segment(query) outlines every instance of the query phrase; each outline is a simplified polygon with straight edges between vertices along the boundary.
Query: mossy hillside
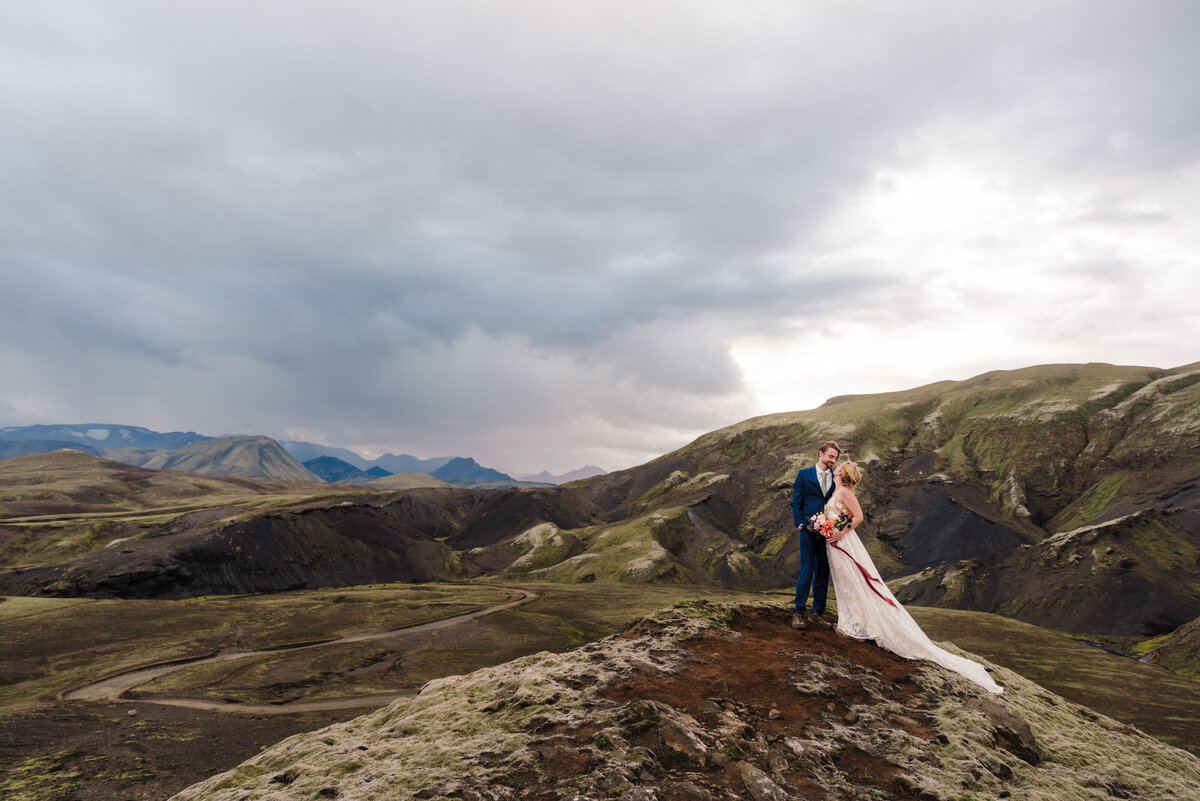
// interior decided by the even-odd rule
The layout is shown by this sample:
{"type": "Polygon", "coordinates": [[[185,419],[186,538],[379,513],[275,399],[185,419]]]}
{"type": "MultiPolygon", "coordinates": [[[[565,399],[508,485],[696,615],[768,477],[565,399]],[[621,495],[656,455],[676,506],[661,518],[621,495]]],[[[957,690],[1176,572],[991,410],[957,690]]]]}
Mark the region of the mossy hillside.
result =
{"type": "MultiPolygon", "coordinates": [[[[374,713],[306,735],[289,738],[234,770],[176,794],[175,801],[207,799],[266,799],[352,796],[364,799],[406,797],[433,785],[449,788],[467,783],[485,785],[507,774],[513,767],[537,760],[529,751],[531,720],[571,728],[616,718],[593,703],[595,689],[647,661],[645,639],[611,638],[564,654],[540,653],[494,667],[429,682],[415,698],[401,700],[374,713]],[[480,764],[479,755],[506,755],[501,769],[480,764]]],[[[670,641],[698,632],[705,624],[676,615],[674,633],[658,640],[653,662],[669,667],[675,654],[670,641]]]]}
{"type": "Polygon", "coordinates": [[[56,562],[106,548],[116,547],[181,519],[195,520],[189,526],[215,527],[225,522],[329,500],[363,496],[362,487],[340,487],[323,483],[240,478],[143,469],[67,450],[0,460],[0,566],[29,567],[56,562]]]}
{"type": "Polygon", "coordinates": [[[463,555],[470,562],[484,566],[499,565],[492,570],[500,575],[518,575],[553,566],[583,551],[585,546],[576,533],[563,532],[555,523],[540,523],[492,545],[474,548],[463,555]]]}
{"type": "Polygon", "coordinates": [[[582,544],[576,537],[565,533],[552,523],[542,523],[520,534],[513,542],[523,549],[521,555],[510,563],[509,570],[516,572],[521,572],[553,565],[578,552],[582,544]]]}
{"type": "MultiPolygon", "coordinates": [[[[0,602],[0,626],[6,634],[0,647],[0,714],[28,710],[50,702],[63,691],[95,679],[162,662],[336,639],[443,617],[505,600],[509,593],[491,586],[461,585],[391,585],[252,597],[199,599],[184,601],[105,601],[12,597],[0,602]]],[[[371,643],[319,646],[184,668],[134,688],[129,695],[144,698],[177,697],[218,702],[278,703],[410,692],[436,677],[465,672],[541,649],[564,650],[612,633],[630,619],[684,598],[746,599],[757,596],[717,588],[679,585],[529,584],[541,596],[536,604],[489,616],[486,625],[457,627],[417,643],[376,640],[371,643]]]]}
{"type": "Polygon", "coordinates": [[[674,573],[678,577],[675,561],[658,540],[659,533],[686,520],[686,510],[682,508],[661,510],[614,525],[595,527],[589,530],[578,530],[574,533],[585,544],[585,550],[548,568],[528,571],[529,577],[541,580],[578,582],[583,581],[645,582],[666,577],[674,573]]]}
{"type": "Polygon", "coordinates": [[[1200,614],[1200,583],[1195,578],[1200,552],[1192,534],[1171,524],[1172,518],[1148,513],[1136,513],[1113,521],[1054,534],[1036,545],[1023,547],[996,563],[968,560],[924,570],[896,589],[898,596],[907,603],[990,610],[1036,624],[1098,638],[1116,635],[1137,638],[1160,634],[1200,614]]]}
{"type": "Polygon", "coordinates": [[[1150,646],[1144,653],[1146,661],[1192,679],[1200,680],[1200,616],[1198,618],[1176,629],[1168,635],[1151,641],[1150,646]]]}
{"type": "MultiPolygon", "coordinates": [[[[987,715],[978,708],[961,702],[962,680],[943,671],[925,670],[926,692],[941,700],[934,714],[939,732],[945,737],[923,745],[922,754],[932,757],[933,769],[920,766],[921,754],[914,754],[910,767],[916,788],[937,799],[991,798],[1005,792],[1022,799],[1108,799],[1116,793],[1153,799],[1180,799],[1200,793],[1200,758],[1140,734],[1129,726],[1072,703],[1013,673],[1002,672],[1005,689],[1001,707],[1027,722],[1043,758],[1036,766],[997,749],[987,715]],[[1001,778],[1011,771],[1011,778],[1001,778]]],[[[950,645],[950,651],[968,654],[950,645]]]]}
{"type": "MultiPolygon", "coordinates": [[[[214,777],[174,796],[175,801],[260,801],[336,797],[370,801],[417,795],[513,798],[557,786],[559,795],[567,788],[544,769],[546,741],[537,731],[592,732],[588,759],[603,762],[604,769],[580,776],[572,787],[584,795],[603,794],[598,777],[620,772],[629,782],[654,790],[662,780],[663,765],[628,745],[648,709],[657,711],[644,723],[653,728],[664,715],[701,736],[710,754],[722,743],[697,723],[648,697],[624,706],[604,699],[604,688],[636,673],[669,676],[683,665],[682,643],[702,641],[704,631],[724,630],[730,618],[708,604],[686,604],[656,616],[657,623],[559,655],[542,653],[467,675],[431,682],[419,695],[358,719],[284,741],[226,774],[214,777]]],[[[860,684],[866,701],[853,708],[857,720],[831,716],[792,739],[788,748],[803,756],[777,768],[783,771],[803,771],[834,797],[878,797],[836,767],[847,752],[890,765],[904,788],[937,799],[1013,797],[1038,801],[1110,798],[1112,794],[1151,799],[1179,799],[1200,795],[1200,759],[1068,701],[1003,668],[989,666],[1007,690],[996,699],[955,674],[928,664],[916,668],[917,693],[905,704],[899,703],[879,676],[836,654],[823,653],[812,656],[812,666],[831,682],[860,684]],[[999,744],[998,719],[1027,725],[1040,758],[1019,756],[1021,750],[999,744]],[[916,708],[928,729],[918,735],[909,727],[916,708]]],[[[712,770],[703,760],[688,767],[697,778],[712,770]]],[[[746,760],[752,753],[731,742],[725,747],[746,760]]],[[[765,709],[777,703],[772,697],[755,697],[753,703],[765,709]]],[[[810,692],[802,682],[788,692],[810,692]]]]}
{"type": "Polygon", "coordinates": [[[950,641],[1079,704],[1146,731],[1165,742],[1200,756],[1200,684],[1184,675],[1109,652],[1078,638],[998,615],[932,607],[908,606],[909,611],[930,637],[937,641],[950,641]]]}
{"type": "Polygon", "coordinates": [[[1121,440],[1112,449],[1108,457],[1115,463],[1141,469],[1161,465],[1173,458],[1195,455],[1200,446],[1200,369],[1166,377],[1148,385],[1131,398],[1134,414],[1130,413],[1127,427],[1121,440]]]}
{"type": "Polygon", "coordinates": [[[632,508],[636,511],[643,511],[659,507],[670,501],[675,502],[694,496],[731,478],[728,474],[704,470],[692,476],[681,470],[675,470],[664,479],[639,498],[632,508]]]}
{"type": "Polygon", "coordinates": [[[1107,475],[1088,488],[1085,492],[1046,523],[1046,528],[1053,532],[1069,531],[1098,521],[1105,518],[1107,513],[1125,502],[1128,478],[1125,473],[1119,472],[1107,475]]]}
{"type": "Polygon", "coordinates": [[[751,455],[801,456],[827,438],[854,440],[853,454],[861,461],[880,459],[886,462],[935,450],[944,457],[946,471],[956,479],[981,482],[999,511],[1021,522],[1031,514],[1043,520],[1084,489],[1075,483],[1070,467],[1089,442],[1088,423],[1098,408],[1121,400],[1153,380],[1158,371],[1151,368],[1090,365],[1053,365],[990,373],[962,382],[942,382],[904,392],[834,398],[816,410],[762,416],[705,435],[672,456],[690,458],[708,470],[724,469],[751,455]],[[1038,496],[1030,509],[1026,485],[1038,496]]]}
{"type": "Polygon", "coordinates": [[[0,488],[4,490],[0,508],[0,518],[10,522],[31,517],[58,517],[108,515],[151,512],[162,510],[179,512],[222,506],[269,496],[285,496],[289,499],[351,497],[367,494],[362,487],[330,485],[324,482],[287,481],[144,469],[68,450],[0,460],[0,488]]]}

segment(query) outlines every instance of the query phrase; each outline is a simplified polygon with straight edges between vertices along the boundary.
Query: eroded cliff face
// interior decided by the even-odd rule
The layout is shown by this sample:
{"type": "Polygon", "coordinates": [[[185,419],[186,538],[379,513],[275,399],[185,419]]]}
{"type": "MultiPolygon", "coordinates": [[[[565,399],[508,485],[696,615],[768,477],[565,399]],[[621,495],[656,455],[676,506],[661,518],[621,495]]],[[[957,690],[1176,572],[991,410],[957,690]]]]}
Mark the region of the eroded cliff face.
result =
{"type": "Polygon", "coordinates": [[[998,697],[933,664],[904,661],[867,643],[850,641],[824,631],[797,633],[787,625],[787,611],[768,607],[728,607],[701,602],[687,604],[634,624],[621,634],[563,654],[544,653],[427,685],[418,695],[357,719],[286,740],[238,767],[177,794],[174,801],[442,798],[483,799],[699,799],[1014,798],[1065,801],[1114,797],[1159,799],[1200,798],[1200,759],[1058,697],[1008,670],[988,665],[1006,692],[998,697]]]}

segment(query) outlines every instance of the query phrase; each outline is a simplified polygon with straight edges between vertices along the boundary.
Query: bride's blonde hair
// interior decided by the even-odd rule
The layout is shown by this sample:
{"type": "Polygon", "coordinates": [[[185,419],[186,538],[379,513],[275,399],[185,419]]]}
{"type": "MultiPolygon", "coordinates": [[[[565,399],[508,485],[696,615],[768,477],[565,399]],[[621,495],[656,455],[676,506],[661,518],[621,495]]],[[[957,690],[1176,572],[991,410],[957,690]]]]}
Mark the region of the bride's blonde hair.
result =
{"type": "Polygon", "coordinates": [[[857,485],[861,480],[863,473],[855,461],[847,461],[841,465],[842,475],[842,482],[844,486],[851,487],[857,485]]]}

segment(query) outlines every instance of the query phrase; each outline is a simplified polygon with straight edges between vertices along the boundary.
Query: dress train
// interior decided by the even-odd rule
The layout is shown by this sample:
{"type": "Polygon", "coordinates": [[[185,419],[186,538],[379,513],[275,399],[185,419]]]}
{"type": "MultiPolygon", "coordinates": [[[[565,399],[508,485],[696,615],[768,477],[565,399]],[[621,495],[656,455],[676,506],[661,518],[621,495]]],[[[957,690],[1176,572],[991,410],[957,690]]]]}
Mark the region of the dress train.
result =
{"type": "Polygon", "coordinates": [[[982,665],[951,653],[934,644],[881,580],[878,572],[856,532],[850,531],[835,543],[827,544],[831,579],[836,597],[839,630],[857,640],[872,640],[880,646],[904,658],[929,660],[960,674],[995,694],[1004,692],[982,665]]]}

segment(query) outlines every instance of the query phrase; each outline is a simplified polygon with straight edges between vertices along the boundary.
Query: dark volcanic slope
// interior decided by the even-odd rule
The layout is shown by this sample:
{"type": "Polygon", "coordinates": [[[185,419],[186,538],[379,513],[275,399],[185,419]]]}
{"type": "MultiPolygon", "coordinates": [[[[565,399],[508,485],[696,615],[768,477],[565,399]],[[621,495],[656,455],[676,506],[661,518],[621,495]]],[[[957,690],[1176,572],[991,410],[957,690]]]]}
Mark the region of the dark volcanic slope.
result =
{"type": "Polygon", "coordinates": [[[131,540],[66,564],[14,570],[0,576],[5,590],[13,594],[47,594],[98,597],[178,598],[217,594],[255,593],[384,582],[415,582],[460,578],[480,572],[463,563],[461,551],[493,543],[500,534],[529,527],[548,519],[570,529],[586,522],[586,512],[576,504],[557,498],[558,491],[541,492],[422,489],[259,517],[215,528],[166,527],[162,536],[131,540]]]}

